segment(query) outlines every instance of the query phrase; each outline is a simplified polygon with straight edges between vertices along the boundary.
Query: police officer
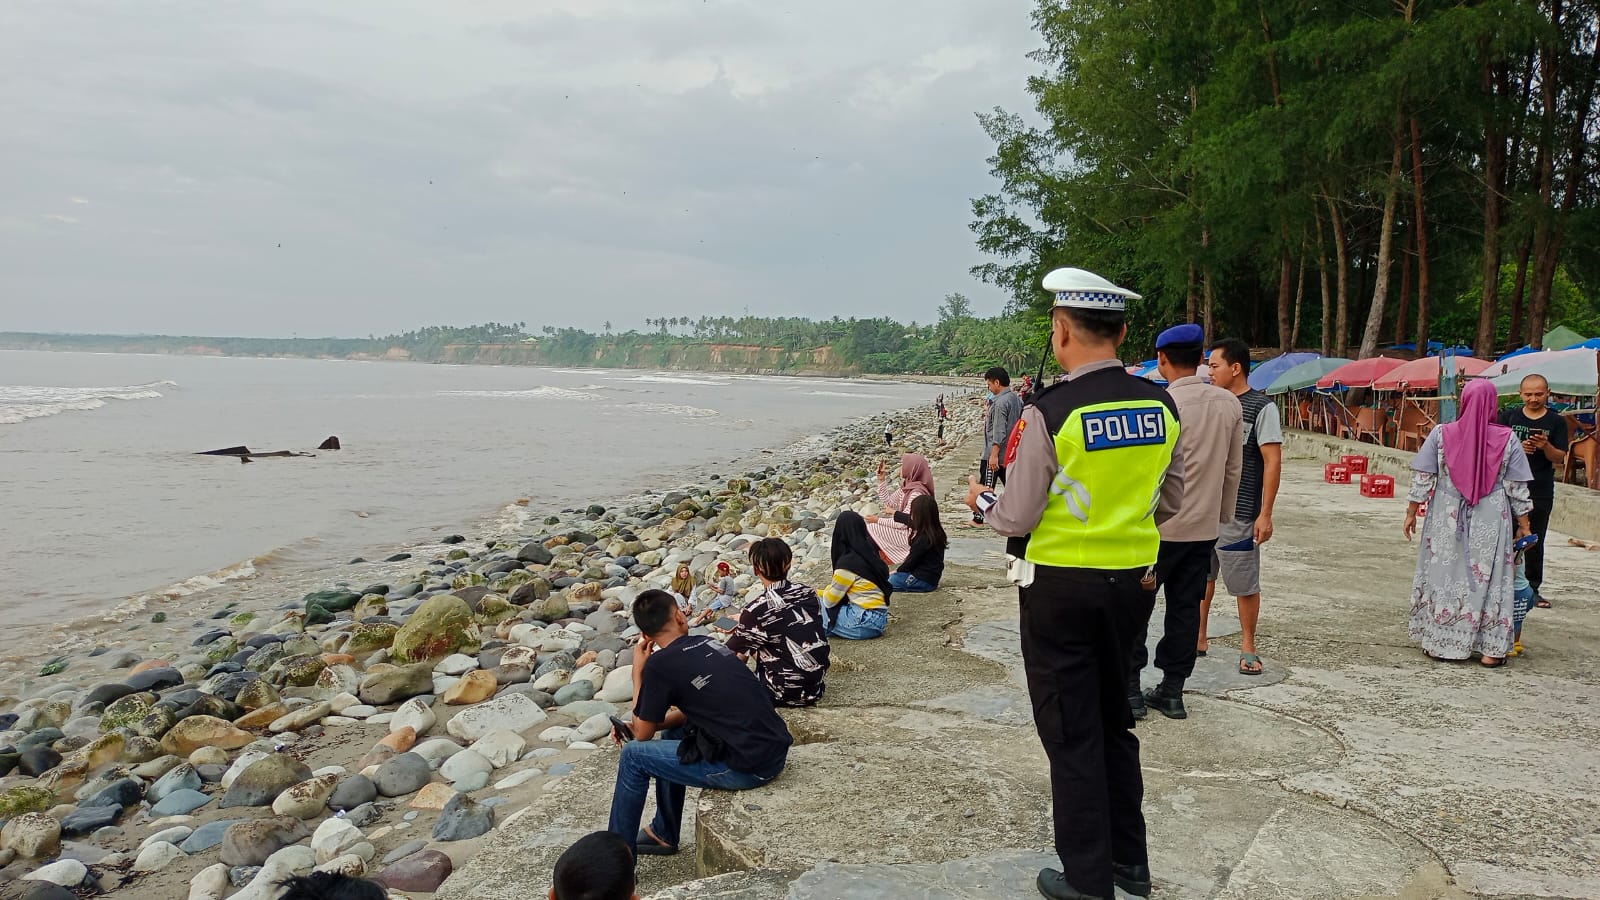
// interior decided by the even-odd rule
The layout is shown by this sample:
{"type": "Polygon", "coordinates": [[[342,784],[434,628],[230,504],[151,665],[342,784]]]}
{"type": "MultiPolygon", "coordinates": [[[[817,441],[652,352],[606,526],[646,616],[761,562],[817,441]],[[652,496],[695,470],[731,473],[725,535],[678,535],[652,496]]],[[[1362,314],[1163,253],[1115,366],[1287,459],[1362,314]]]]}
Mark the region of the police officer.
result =
{"type": "Polygon", "coordinates": [[[1007,493],[999,498],[972,478],[966,502],[1006,537],[1011,579],[1019,585],[1022,653],[1037,730],[1049,760],[1055,839],[1063,870],[1042,869],[1036,885],[1044,896],[1056,900],[1112,898],[1114,885],[1142,898],[1150,893],[1138,742],[1125,692],[1132,640],[1147,626],[1154,604],[1160,523],[1177,510],[1184,488],[1175,401],[1159,386],[1127,374],[1116,352],[1126,333],[1125,303],[1140,296],[1080,269],[1059,269],[1046,276],[1042,286],[1055,295],[1050,343],[1067,379],[1040,391],[1023,415],[1010,442],[1007,493]]]}

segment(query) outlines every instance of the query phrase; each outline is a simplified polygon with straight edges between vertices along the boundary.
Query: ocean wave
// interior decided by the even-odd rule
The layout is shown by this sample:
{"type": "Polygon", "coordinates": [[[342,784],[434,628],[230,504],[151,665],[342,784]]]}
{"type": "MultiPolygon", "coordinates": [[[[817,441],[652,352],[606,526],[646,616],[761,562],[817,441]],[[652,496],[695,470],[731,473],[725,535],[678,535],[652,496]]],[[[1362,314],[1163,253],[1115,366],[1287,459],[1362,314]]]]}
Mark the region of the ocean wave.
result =
{"type": "Polygon", "coordinates": [[[228,583],[253,578],[257,575],[255,564],[257,557],[232,564],[210,573],[194,576],[163,588],[131,597],[100,616],[106,622],[121,622],[147,609],[153,601],[171,601],[216,588],[228,583]]]}
{"type": "Polygon", "coordinates": [[[29,385],[0,385],[0,425],[18,424],[30,419],[50,417],[66,412],[95,410],[105,407],[108,401],[117,400],[126,401],[163,398],[162,389],[177,388],[177,384],[170,380],[137,385],[83,388],[29,385]]]}
{"type": "Polygon", "coordinates": [[[717,417],[722,414],[715,410],[684,405],[659,403],[629,403],[620,406],[630,412],[668,415],[686,418],[708,418],[717,417]]]}
{"type": "Polygon", "coordinates": [[[694,378],[666,373],[652,373],[617,379],[623,381],[645,383],[678,384],[723,387],[729,384],[728,379],[718,379],[694,378]]]}
{"type": "Polygon", "coordinates": [[[892,396],[879,394],[826,390],[814,390],[806,392],[808,396],[838,397],[849,398],[890,400],[897,399],[892,396]]]}
{"type": "Polygon", "coordinates": [[[576,390],[547,386],[541,386],[523,390],[448,390],[438,392],[442,396],[456,396],[501,399],[547,399],[589,401],[598,399],[594,394],[581,390],[576,390]]]}

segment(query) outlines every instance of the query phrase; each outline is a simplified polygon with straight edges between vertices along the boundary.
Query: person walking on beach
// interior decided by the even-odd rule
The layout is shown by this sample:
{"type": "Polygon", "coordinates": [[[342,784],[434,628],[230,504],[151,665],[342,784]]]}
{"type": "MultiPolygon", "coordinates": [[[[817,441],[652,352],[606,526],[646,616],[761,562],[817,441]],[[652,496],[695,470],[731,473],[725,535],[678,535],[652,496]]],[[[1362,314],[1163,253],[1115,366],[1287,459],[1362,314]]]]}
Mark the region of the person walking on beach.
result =
{"type": "Polygon", "coordinates": [[[893,423],[892,419],[886,419],[884,427],[884,439],[886,447],[892,445],[893,437],[893,423]]]}
{"type": "Polygon", "coordinates": [[[1063,870],[1044,869],[1035,882],[1040,893],[1053,900],[1105,900],[1116,887],[1142,898],[1150,895],[1139,747],[1125,691],[1133,639],[1146,627],[1154,604],[1160,525],[1180,508],[1185,484],[1177,404],[1160,386],[1127,374],[1116,352],[1126,333],[1125,302],[1139,296],[1083,269],[1061,269],[1044,278],[1044,288],[1055,295],[1050,344],[1069,380],[1042,390],[1022,414],[1006,493],[1000,496],[972,477],[966,499],[1007,542],[1011,578],[1019,587],[1022,653],[1036,728],[1049,761],[1056,850],[1063,870]]]}
{"type": "Polygon", "coordinates": [[[1527,579],[1534,592],[1534,603],[1539,608],[1549,608],[1551,604],[1541,594],[1544,577],[1544,548],[1554,501],[1555,468],[1565,464],[1565,454],[1569,446],[1567,423],[1562,416],[1548,410],[1549,384],[1543,375],[1531,374],[1522,379],[1519,390],[1523,405],[1519,408],[1507,408],[1500,413],[1499,423],[1510,428],[1521,444],[1532,474],[1529,491],[1533,504],[1530,520],[1532,530],[1540,539],[1525,551],[1527,579]]]}
{"type": "Polygon", "coordinates": [[[1235,517],[1220,527],[1212,569],[1212,581],[1202,602],[1197,655],[1208,651],[1207,628],[1217,576],[1236,599],[1241,627],[1239,673],[1258,676],[1264,670],[1255,643],[1261,603],[1260,588],[1261,546],[1272,538],[1274,508],[1281,478],[1283,436],[1277,408],[1265,393],[1249,387],[1250,347],[1240,339],[1227,339],[1213,343],[1209,359],[1212,384],[1236,395],[1243,412],[1243,454],[1235,517]]]}
{"type": "MultiPolygon", "coordinates": [[[[1004,367],[996,366],[989,369],[984,375],[988,393],[988,402],[985,420],[985,445],[979,464],[979,481],[993,491],[998,484],[1004,484],[1006,477],[1003,455],[1012,430],[1020,419],[1023,406],[1019,396],[1010,390],[1010,375],[1004,367]]],[[[983,512],[974,510],[972,524],[979,525],[984,523],[983,512]]]]}
{"type": "Polygon", "coordinates": [[[1490,381],[1474,380],[1465,385],[1458,421],[1434,428],[1412,462],[1414,474],[1402,531],[1409,542],[1416,531],[1420,504],[1430,506],[1422,530],[1412,594],[1409,633],[1429,657],[1440,660],[1465,660],[1477,652],[1484,667],[1497,667],[1515,647],[1515,541],[1530,532],[1532,504],[1529,487],[1532,476],[1526,453],[1510,427],[1496,424],[1497,393],[1490,381]]]}
{"type": "Polygon", "coordinates": [[[1233,521],[1243,457],[1241,404],[1231,392],[1206,383],[1197,373],[1204,351],[1204,330],[1197,324],[1183,324],[1164,330],[1156,341],[1158,369],[1167,382],[1183,428],[1184,502],[1176,514],[1161,524],[1157,574],[1165,599],[1164,630],[1155,654],[1155,664],[1164,674],[1158,686],[1140,694],[1140,675],[1148,659],[1147,631],[1141,631],[1134,642],[1128,701],[1136,719],[1144,717],[1147,705],[1170,718],[1187,718],[1182,696],[1184,683],[1195,667],[1200,629],[1200,611],[1220,523],[1233,521]]]}

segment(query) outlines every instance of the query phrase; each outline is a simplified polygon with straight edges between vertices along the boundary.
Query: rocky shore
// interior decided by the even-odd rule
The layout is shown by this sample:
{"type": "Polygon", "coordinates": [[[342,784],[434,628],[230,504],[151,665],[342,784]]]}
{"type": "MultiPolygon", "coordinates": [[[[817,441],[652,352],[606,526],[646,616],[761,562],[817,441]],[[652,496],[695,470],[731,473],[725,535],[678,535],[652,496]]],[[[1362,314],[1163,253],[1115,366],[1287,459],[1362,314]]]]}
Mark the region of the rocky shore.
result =
{"type": "Polygon", "coordinates": [[[744,549],[760,537],[781,536],[795,548],[797,576],[815,582],[827,569],[830,523],[842,509],[876,510],[869,472],[906,449],[939,458],[979,431],[981,406],[953,401],[943,443],[931,407],[895,413],[895,447],[883,447],[881,416],[822,435],[739,474],[625,501],[552,515],[524,533],[472,540],[460,534],[375,564],[357,560],[305,596],[275,596],[266,584],[218,606],[172,601],[82,640],[45,650],[0,676],[0,896],[41,898],[105,895],[269,900],[284,876],[320,868],[375,877],[397,896],[428,896],[493,833],[591,754],[610,752],[608,716],[627,711],[633,687],[626,652],[634,633],[627,611],[640,589],[666,586],[678,564],[688,564],[701,582],[720,560],[734,564],[741,593],[753,588],[744,549]]]}

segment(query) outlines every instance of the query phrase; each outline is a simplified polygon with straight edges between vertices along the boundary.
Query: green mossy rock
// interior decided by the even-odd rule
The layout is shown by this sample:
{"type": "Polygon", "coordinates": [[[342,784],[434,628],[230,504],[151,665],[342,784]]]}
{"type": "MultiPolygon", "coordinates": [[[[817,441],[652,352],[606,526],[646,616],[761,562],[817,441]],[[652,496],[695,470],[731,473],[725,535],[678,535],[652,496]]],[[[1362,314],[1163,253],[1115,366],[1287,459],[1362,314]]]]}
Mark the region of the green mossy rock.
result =
{"type": "Polygon", "coordinates": [[[457,652],[475,652],[480,644],[478,628],[471,609],[466,602],[452,595],[436,595],[425,600],[397,632],[391,646],[392,660],[399,664],[436,660],[457,652]]]}
{"type": "Polygon", "coordinates": [[[351,610],[363,595],[344,589],[331,589],[313,592],[306,594],[304,600],[308,608],[313,604],[331,612],[341,612],[351,610]]]}
{"type": "Polygon", "coordinates": [[[388,623],[358,624],[350,633],[350,638],[343,648],[344,652],[354,656],[371,653],[391,646],[401,627],[388,623]]]}
{"type": "Polygon", "coordinates": [[[29,813],[44,813],[56,805],[55,795],[50,791],[42,788],[26,785],[22,785],[9,789],[0,795],[0,819],[8,820],[29,813]]]}

